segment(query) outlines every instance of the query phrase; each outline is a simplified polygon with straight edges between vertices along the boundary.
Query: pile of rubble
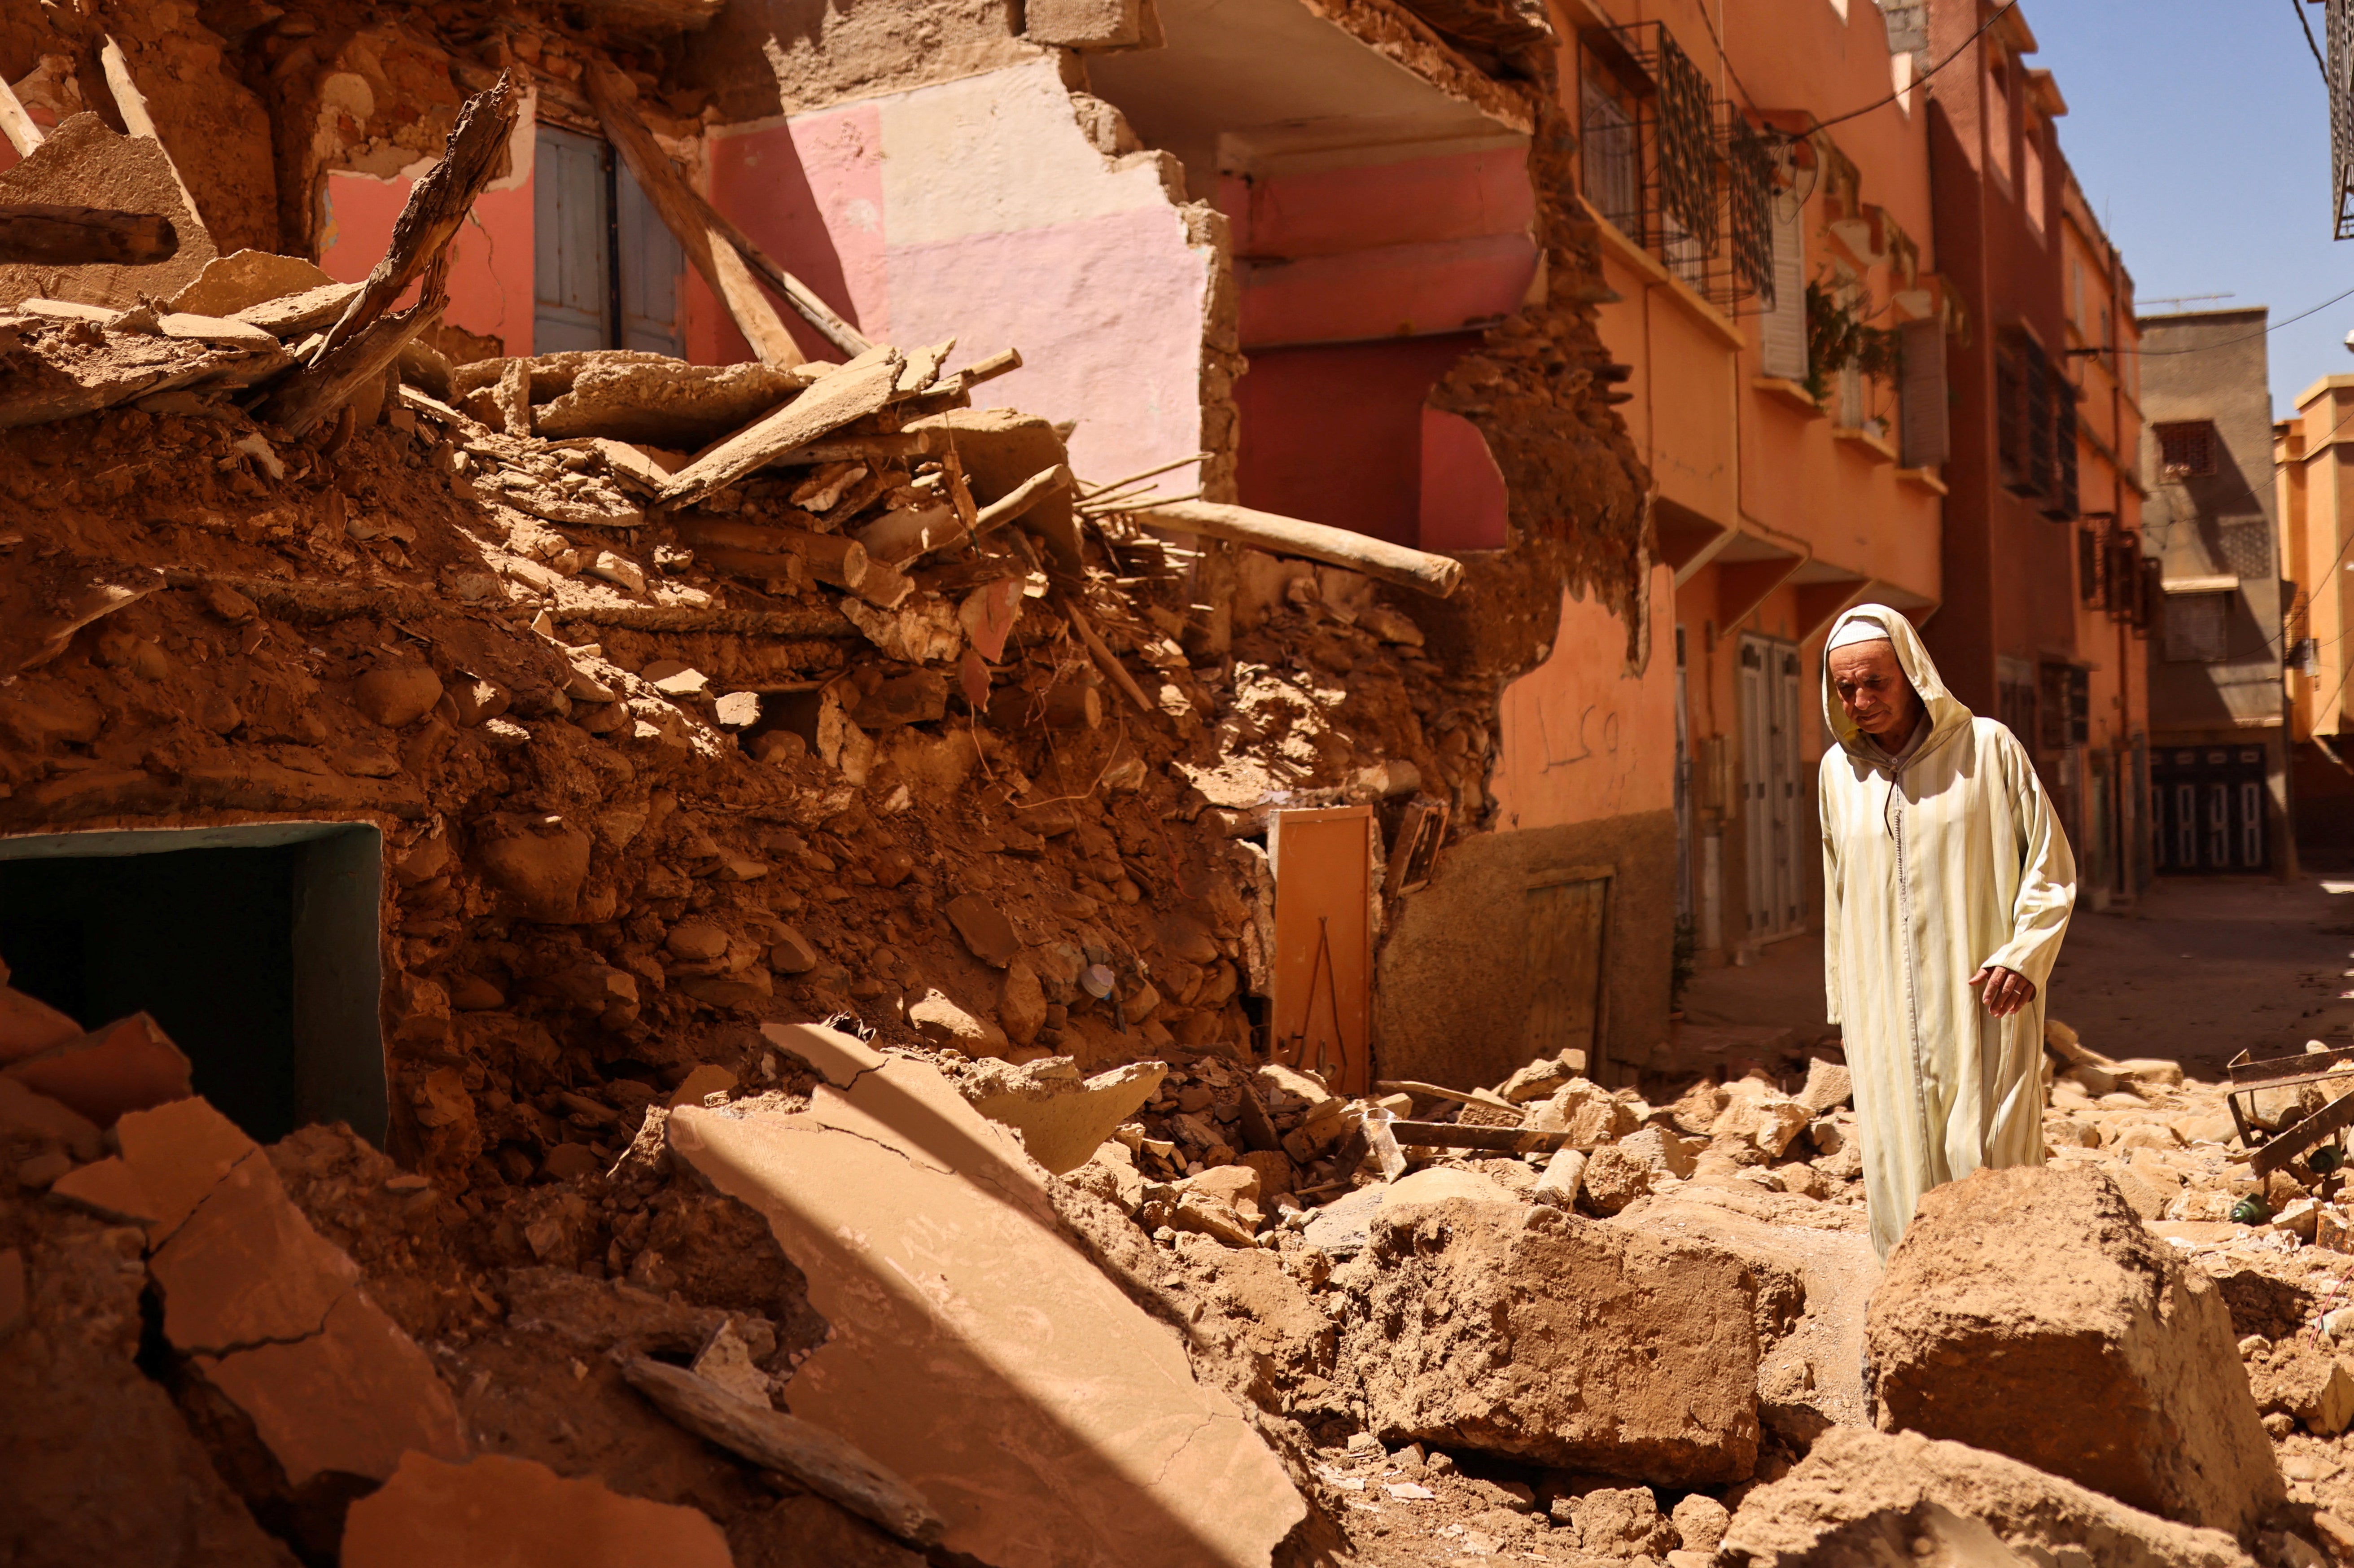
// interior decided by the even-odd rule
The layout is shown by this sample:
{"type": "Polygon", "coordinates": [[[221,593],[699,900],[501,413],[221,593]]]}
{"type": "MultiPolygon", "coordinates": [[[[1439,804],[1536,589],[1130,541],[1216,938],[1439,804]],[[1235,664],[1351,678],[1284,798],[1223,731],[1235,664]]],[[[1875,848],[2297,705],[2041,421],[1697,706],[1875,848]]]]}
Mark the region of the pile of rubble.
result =
{"type": "MultiPolygon", "coordinates": [[[[2067,1562],[2303,1565],[2354,1552],[2354,1478],[2338,1457],[2354,1369],[2333,1351],[2349,1257],[2264,1225],[2155,1217],[2145,1128],[2175,1135],[2179,1212],[2247,1185],[2211,1122],[2219,1097],[2153,1064],[2112,1064],[2111,1103],[2054,1109],[2049,1167],[1987,1172],[1934,1192],[1882,1274],[1866,1235],[1845,1069],[1830,1048],[1643,1094],[1593,1086],[1574,1058],[1537,1060],[1494,1089],[1339,1097],[1311,1073],[1219,1054],[1083,1073],[1068,1056],[1018,1065],[955,1045],[875,1046],[822,1026],[766,1024],[767,1086],[691,1081],[617,1118],[615,1160],[487,1195],[442,1190],[339,1128],[312,1127],[264,1150],[186,1091],[186,1064],[143,1017],[89,1034],[20,992],[0,991],[0,1117],[16,1191],[0,1207],[0,1354],[12,1471],[37,1486],[11,1541],[23,1562],[144,1560],[193,1533],[213,1561],[376,1563],[513,1551],[515,1561],[811,1563],[1453,1563],[1495,1556],[1594,1564],[2067,1562]],[[580,1539],[527,1529],[517,1497],[578,1516],[580,1539]],[[123,1434],[101,1458],[69,1435],[123,1434]]],[[[2056,1102],[2095,1060],[2055,1024],[2056,1102]]]]}

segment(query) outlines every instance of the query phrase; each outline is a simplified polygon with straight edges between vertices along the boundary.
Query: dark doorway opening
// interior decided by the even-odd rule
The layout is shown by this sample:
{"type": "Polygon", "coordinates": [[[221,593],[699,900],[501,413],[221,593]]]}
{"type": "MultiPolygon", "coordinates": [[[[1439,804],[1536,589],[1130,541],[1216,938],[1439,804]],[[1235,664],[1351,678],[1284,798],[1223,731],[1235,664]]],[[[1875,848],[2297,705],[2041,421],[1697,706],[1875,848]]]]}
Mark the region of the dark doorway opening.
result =
{"type": "Polygon", "coordinates": [[[385,1130],[385,1082],[377,1013],[380,837],[373,828],[304,822],[228,829],[57,834],[0,841],[0,952],[16,988],[56,1007],[89,1028],[146,1011],[191,1060],[194,1088],[257,1140],[272,1141],[310,1122],[342,1120],[376,1142],[385,1130]]]}

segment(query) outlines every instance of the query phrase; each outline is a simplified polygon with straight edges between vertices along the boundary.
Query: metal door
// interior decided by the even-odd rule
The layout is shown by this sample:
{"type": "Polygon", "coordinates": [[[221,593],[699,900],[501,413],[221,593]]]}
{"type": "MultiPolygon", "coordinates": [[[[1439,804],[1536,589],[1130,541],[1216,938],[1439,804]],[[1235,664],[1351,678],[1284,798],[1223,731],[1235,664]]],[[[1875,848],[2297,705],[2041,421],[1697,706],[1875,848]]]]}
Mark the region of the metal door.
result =
{"type": "Polygon", "coordinates": [[[1794,646],[1766,638],[1744,636],[1740,654],[1744,823],[1747,849],[1749,927],[1751,939],[1785,935],[1799,928],[1802,879],[1797,865],[1797,793],[1799,777],[1799,659],[1794,646]]]}
{"type": "Polygon", "coordinates": [[[2169,874],[2267,872],[2270,868],[2267,778],[2264,748],[2258,747],[2168,747],[2152,752],[2150,762],[2151,837],[2157,871],[2169,874]]]}
{"type": "Polygon", "coordinates": [[[1551,1057],[1568,1048],[1585,1050],[1590,1071],[1598,1067],[1604,1005],[1602,983],[1610,872],[1598,869],[1557,873],[1528,888],[1525,899],[1525,966],[1531,987],[1522,1048],[1524,1058],[1551,1057]]]}

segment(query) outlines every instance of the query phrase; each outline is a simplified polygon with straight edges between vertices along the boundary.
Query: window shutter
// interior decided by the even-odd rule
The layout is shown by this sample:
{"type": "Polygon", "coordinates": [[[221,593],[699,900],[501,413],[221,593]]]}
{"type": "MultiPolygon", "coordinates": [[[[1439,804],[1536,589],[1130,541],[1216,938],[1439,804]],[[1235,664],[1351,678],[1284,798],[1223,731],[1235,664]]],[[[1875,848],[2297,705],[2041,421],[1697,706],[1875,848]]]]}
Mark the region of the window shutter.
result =
{"type": "Polygon", "coordinates": [[[1773,249],[1774,304],[1760,314],[1762,370],[1766,376],[1803,382],[1809,373],[1805,307],[1806,273],[1803,239],[1803,207],[1778,196],[1773,200],[1772,244],[1773,249]]]}
{"type": "Polygon", "coordinates": [[[1946,338],[1941,320],[1934,318],[1901,323],[1903,381],[1901,402],[1902,465],[1914,470],[1944,463],[1949,457],[1949,417],[1946,359],[1946,338]]]}

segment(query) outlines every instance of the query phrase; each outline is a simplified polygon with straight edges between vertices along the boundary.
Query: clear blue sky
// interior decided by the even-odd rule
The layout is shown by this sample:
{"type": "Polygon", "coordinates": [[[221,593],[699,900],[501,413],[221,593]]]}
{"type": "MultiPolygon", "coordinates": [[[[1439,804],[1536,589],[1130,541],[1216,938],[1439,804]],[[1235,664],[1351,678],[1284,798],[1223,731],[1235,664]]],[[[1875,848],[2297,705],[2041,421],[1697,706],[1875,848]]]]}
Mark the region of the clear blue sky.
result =
{"type": "MultiPolygon", "coordinates": [[[[2329,141],[2325,88],[2286,0],[2024,0],[2020,6],[2041,48],[2029,64],[2052,70],[2071,112],[2060,123],[2060,143],[2090,203],[2121,251],[2146,313],[2174,307],[2148,303],[2168,296],[2230,292],[2232,299],[2181,305],[2186,309],[2269,305],[2274,323],[2354,286],[2354,241],[2332,241],[2329,141]]],[[[2294,395],[2325,374],[2354,374],[2354,356],[2342,344],[2354,322],[2354,297],[2271,334],[2270,364],[2275,418],[2290,412],[2294,395]]],[[[2321,42],[2323,8],[2295,0],[2321,42]]]]}

